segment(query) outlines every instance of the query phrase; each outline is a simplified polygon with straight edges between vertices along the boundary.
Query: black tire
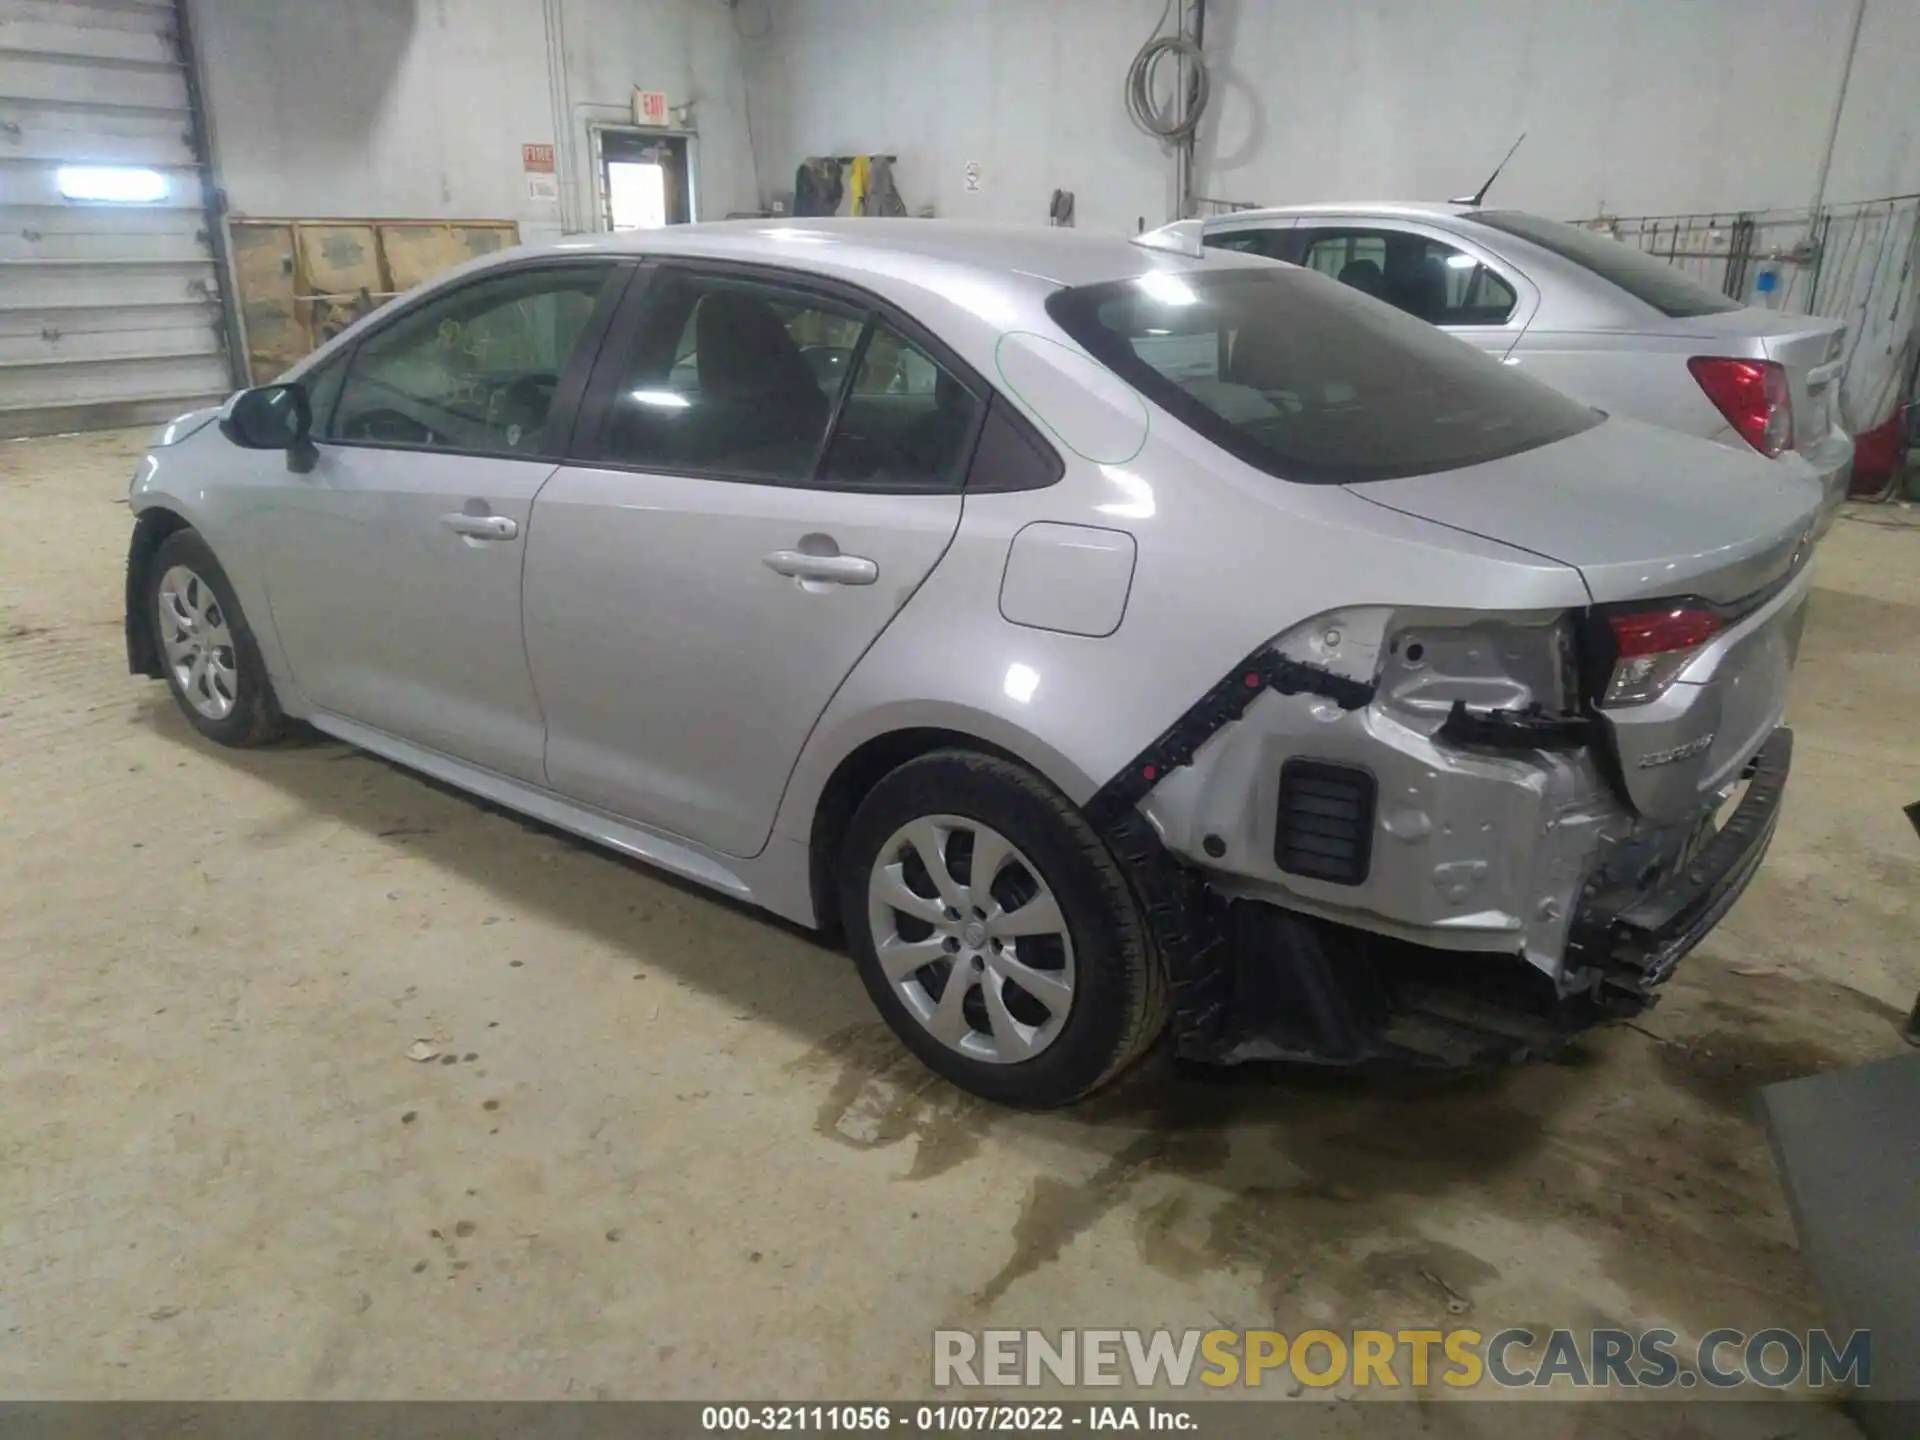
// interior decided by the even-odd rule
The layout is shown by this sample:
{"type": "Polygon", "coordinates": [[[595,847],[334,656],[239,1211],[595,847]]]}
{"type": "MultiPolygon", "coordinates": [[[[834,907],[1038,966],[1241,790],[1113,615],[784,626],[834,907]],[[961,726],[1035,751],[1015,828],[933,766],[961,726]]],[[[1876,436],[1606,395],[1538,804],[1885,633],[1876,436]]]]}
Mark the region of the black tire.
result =
{"type": "Polygon", "coordinates": [[[1149,1048],[1165,1026],[1168,1003],[1167,980],[1135,896],[1100,837],[1071,803],[1048,783],[1010,761],[962,750],[944,750],[915,759],[888,774],[866,796],[852,819],[838,864],[841,916],[853,956],[872,999],[894,1032],[929,1068],[961,1088],[998,1103],[1037,1110],[1070,1104],[1114,1078],[1149,1048]],[[1033,1058],[1004,1064],[973,1058],[943,1043],[909,1010],[881,968],[868,909],[868,878],[883,846],[905,825],[931,814],[964,817],[991,827],[1031,860],[1058,902],[1075,955],[1073,997],[1055,1039],[1033,1058]]]}
{"type": "Polygon", "coordinates": [[[169,687],[181,711],[200,734],[221,745],[242,748],[265,745],[281,738],[289,727],[274,694],[258,645],[229,581],[212,550],[196,530],[182,529],[168,536],[151,557],[145,590],[145,622],[152,628],[155,646],[169,687]],[[232,708],[223,716],[214,719],[196,708],[168,657],[160,613],[162,581],[175,567],[185,567],[210,589],[220,618],[224,620],[232,640],[232,667],[236,680],[232,708]]]}

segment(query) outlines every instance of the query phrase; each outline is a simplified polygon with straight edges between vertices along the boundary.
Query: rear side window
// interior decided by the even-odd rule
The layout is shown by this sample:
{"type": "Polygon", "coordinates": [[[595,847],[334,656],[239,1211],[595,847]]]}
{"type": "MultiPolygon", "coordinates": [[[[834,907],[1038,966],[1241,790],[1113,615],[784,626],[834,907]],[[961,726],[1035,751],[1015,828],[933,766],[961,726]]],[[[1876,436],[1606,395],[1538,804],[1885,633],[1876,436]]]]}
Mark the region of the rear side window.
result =
{"type": "Polygon", "coordinates": [[[985,410],[974,383],[962,380],[894,325],[865,308],[778,281],[669,270],[655,280],[625,359],[612,366],[616,378],[603,439],[587,448],[607,463],[665,472],[775,484],[902,494],[961,490],[985,410]]]}
{"type": "Polygon", "coordinates": [[[883,489],[890,492],[958,490],[978,431],[982,405],[965,386],[890,326],[877,322],[863,349],[820,473],[820,482],[834,487],[883,489]]]}
{"type": "Polygon", "coordinates": [[[1301,262],[1307,267],[1435,325],[1468,327],[1504,324],[1511,316],[1518,296],[1503,278],[1461,251],[1425,236],[1401,231],[1370,229],[1301,231],[1307,246],[1301,262]]]}
{"type": "Polygon", "coordinates": [[[1306,483],[1350,483],[1454,469],[1522,452],[1568,437],[1601,422],[1599,414],[1508,368],[1458,339],[1305,269],[1258,268],[1152,272],[1140,278],[1058,291],[1047,301],[1050,314],[1071,336],[1147,398],[1235,456],[1279,478],[1306,483]]]}
{"type": "Polygon", "coordinates": [[[626,361],[604,446],[605,459],[646,468],[794,484],[810,479],[852,356],[867,321],[863,313],[800,290],[715,277],[671,273],[662,276],[647,297],[648,312],[626,361]]]}
{"type": "Polygon", "coordinates": [[[1209,233],[1205,236],[1204,243],[1207,247],[1254,254],[1277,259],[1286,259],[1285,244],[1289,231],[1284,228],[1250,228],[1239,230],[1209,233]]]}
{"type": "Polygon", "coordinates": [[[1744,308],[1739,303],[1699,283],[1659,259],[1603,235],[1568,224],[1517,211],[1476,211],[1462,218],[1533,243],[1597,275],[1673,319],[1730,312],[1744,308]]]}

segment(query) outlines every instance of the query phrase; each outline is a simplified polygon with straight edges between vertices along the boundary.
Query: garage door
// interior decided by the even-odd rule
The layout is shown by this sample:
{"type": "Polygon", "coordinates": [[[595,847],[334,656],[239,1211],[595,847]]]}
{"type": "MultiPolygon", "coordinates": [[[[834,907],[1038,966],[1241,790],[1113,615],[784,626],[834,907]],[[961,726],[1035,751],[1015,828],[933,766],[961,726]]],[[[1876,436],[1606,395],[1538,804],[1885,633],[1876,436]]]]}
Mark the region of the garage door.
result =
{"type": "Polygon", "coordinates": [[[148,422],[221,396],[231,388],[213,245],[196,151],[197,127],[173,0],[0,0],[0,437],[148,422]]]}

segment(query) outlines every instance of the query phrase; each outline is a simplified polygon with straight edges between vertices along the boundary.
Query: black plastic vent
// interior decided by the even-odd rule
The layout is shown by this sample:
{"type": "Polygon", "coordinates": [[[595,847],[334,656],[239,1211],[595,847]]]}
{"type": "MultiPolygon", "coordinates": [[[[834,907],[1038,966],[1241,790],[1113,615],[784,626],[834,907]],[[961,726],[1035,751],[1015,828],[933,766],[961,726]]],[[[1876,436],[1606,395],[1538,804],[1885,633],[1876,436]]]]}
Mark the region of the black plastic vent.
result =
{"type": "Polygon", "coordinates": [[[1365,770],[1318,761],[1287,760],[1281,771],[1274,861],[1281,871],[1336,884],[1359,885],[1369,873],[1376,794],[1375,779],[1365,770]]]}

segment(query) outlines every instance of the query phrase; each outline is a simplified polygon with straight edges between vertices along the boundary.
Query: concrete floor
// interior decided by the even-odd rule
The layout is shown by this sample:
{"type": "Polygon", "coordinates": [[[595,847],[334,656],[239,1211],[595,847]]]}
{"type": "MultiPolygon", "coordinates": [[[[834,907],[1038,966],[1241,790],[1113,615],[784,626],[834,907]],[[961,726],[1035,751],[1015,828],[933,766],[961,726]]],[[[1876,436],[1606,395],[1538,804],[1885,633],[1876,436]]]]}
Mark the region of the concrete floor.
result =
{"type": "MultiPolygon", "coordinates": [[[[881,1397],[925,1392],[935,1326],[1669,1325],[1682,1332],[1820,1323],[1750,1102],[1756,1084],[1897,1052],[1896,1024],[1913,995],[1920,847],[1898,807],[1920,796],[1920,533],[1885,509],[1847,518],[1826,544],[1795,699],[1799,744],[1788,815],[1763,875],[1643,1027],[1595,1036],[1574,1060],[1445,1084],[1260,1073],[1202,1082],[1157,1062],[1085,1108],[1041,1117],[998,1112],[935,1083],[888,1038],[845,960],[797,933],[497,813],[331,742],[236,754],[198,741],[159,684],[126,676],[120,634],[125,485],[145,436],[115,434],[0,446],[0,874],[0,1395],[24,1397],[881,1397]],[[417,1064],[407,1050],[423,1036],[446,1058],[417,1064]]],[[[1830,1407],[1810,1407],[1795,1434],[1849,1433],[1830,1407]]]]}

